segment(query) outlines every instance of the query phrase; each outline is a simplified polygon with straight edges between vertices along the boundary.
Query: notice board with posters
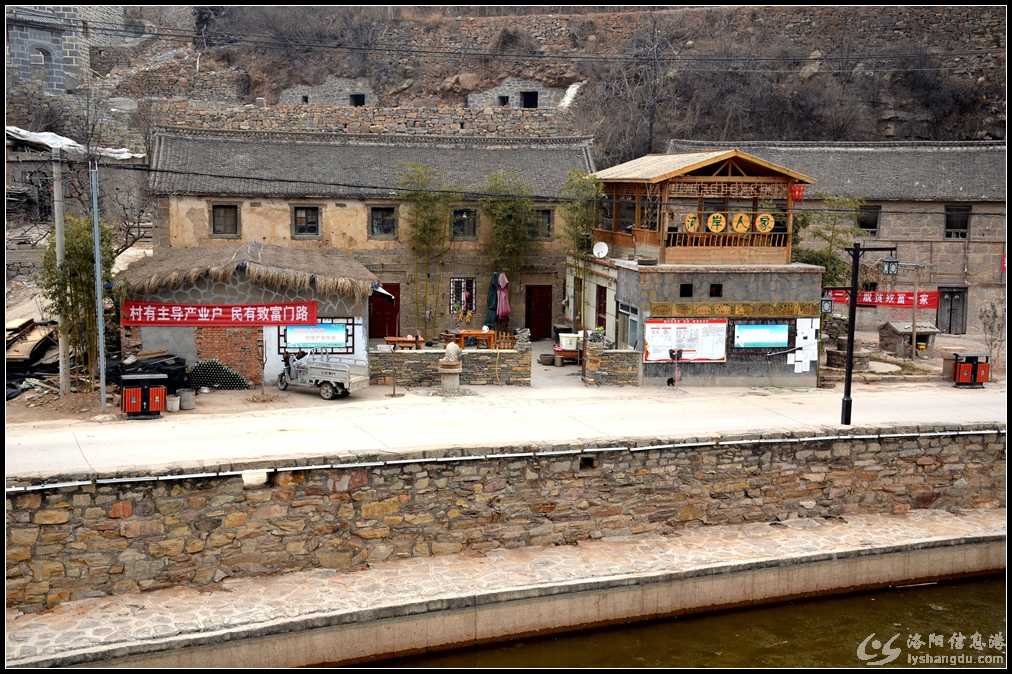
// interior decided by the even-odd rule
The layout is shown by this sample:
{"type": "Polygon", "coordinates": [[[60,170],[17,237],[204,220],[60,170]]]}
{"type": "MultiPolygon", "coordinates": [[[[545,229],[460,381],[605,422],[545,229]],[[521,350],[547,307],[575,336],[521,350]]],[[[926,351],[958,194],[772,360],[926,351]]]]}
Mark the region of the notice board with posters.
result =
{"type": "Polygon", "coordinates": [[[644,321],[644,342],[643,363],[668,363],[675,362],[670,355],[670,350],[682,350],[682,357],[676,362],[726,362],[727,319],[654,318],[644,321]]]}

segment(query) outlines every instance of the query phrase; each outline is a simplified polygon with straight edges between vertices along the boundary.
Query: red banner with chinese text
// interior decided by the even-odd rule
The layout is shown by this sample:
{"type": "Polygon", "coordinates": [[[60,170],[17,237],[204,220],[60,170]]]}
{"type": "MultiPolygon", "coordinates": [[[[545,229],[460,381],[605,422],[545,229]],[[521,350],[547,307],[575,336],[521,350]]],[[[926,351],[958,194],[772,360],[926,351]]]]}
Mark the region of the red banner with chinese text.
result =
{"type": "MultiPolygon", "coordinates": [[[[858,305],[866,305],[896,307],[912,307],[914,293],[910,291],[859,291],[858,296],[858,305]]],[[[938,305],[938,291],[921,291],[918,295],[918,308],[937,309],[938,305]]],[[[843,290],[831,290],[831,295],[834,302],[843,303],[849,303],[849,291],[843,290]]]]}
{"type": "Polygon", "coordinates": [[[317,321],[317,301],[233,305],[219,304],[174,304],[128,300],[123,302],[121,314],[121,324],[133,326],[254,326],[277,325],[315,325],[317,321]]]}

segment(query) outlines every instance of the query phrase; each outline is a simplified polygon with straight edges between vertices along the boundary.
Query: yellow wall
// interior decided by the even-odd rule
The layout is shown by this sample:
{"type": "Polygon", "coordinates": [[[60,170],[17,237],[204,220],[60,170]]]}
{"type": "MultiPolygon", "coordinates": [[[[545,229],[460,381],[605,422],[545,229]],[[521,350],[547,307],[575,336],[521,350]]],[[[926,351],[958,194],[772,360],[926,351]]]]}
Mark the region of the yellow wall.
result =
{"type": "MultiPolygon", "coordinates": [[[[398,205],[393,201],[363,201],[248,199],[213,199],[194,197],[170,197],[168,213],[169,245],[173,247],[190,247],[233,244],[237,239],[210,237],[210,204],[215,203],[240,203],[241,240],[305,248],[321,247],[378,252],[403,250],[408,244],[407,206],[400,206],[398,212],[398,240],[373,240],[368,237],[368,210],[371,205],[383,206],[398,205]],[[291,235],[291,205],[316,205],[321,207],[321,236],[317,239],[293,239],[291,235]]],[[[553,240],[534,242],[534,248],[540,252],[565,252],[564,215],[561,208],[554,206],[553,240]]],[[[491,225],[487,215],[479,213],[478,241],[453,241],[453,249],[462,253],[481,251],[484,243],[491,239],[491,225]]],[[[478,208],[473,204],[461,204],[462,207],[478,208]]]]}

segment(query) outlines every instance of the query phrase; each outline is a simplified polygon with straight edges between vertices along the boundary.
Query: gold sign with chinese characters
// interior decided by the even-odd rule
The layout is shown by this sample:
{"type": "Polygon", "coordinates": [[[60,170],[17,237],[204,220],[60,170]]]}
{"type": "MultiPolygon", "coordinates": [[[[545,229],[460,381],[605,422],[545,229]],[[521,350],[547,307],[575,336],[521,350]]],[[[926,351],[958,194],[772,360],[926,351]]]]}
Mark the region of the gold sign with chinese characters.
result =
{"type": "Polygon", "coordinates": [[[770,213],[762,212],[758,214],[757,213],[755,225],[758,232],[765,233],[769,233],[774,229],[775,223],[774,217],[770,213]]]}
{"type": "Polygon", "coordinates": [[[726,228],[727,222],[726,216],[722,213],[713,213],[708,216],[706,223],[708,230],[714,233],[722,232],[726,228]]]}
{"type": "Polygon", "coordinates": [[[698,229],[698,216],[694,213],[690,213],[685,216],[683,223],[683,227],[684,231],[689,232],[696,232],[698,229]]]}
{"type": "Polygon", "coordinates": [[[750,214],[742,212],[734,212],[731,217],[731,227],[734,232],[739,233],[745,233],[749,231],[751,224],[750,214]]]}
{"type": "Polygon", "coordinates": [[[650,317],[678,318],[687,317],[772,317],[819,316],[821,309],[819,302],[741,302],[695,303],[650,302],[650,317]]]}

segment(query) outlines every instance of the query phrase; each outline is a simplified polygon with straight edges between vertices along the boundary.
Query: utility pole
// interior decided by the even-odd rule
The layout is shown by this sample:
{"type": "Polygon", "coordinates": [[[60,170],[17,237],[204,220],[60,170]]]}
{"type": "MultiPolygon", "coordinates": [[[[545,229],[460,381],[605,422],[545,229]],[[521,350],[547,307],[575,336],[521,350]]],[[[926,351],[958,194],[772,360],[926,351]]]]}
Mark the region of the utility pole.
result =
{"type": "Polygon", "coordinates": [[[99,358],[100,396],[100,408],[104,412],[106,405],[106,380],[104,307],[100,227],[99,222],[98,197],[98,160],[95,156],[89,159],[90,167],[92,202],[92,214],[95,286],[97,325],[97,345],[99,358]]]}
{"type": "MultiPolygon", "coordinates": [[[[55,148],[51,150],[52,158],[52,178],[53,208],[57,270],[62,273],[65,254],[64,233],[64,203],[62,169],[62,155],[61,150],[55,148]]],[[[69,392],[69,358],[67,341],[64,332],[64,318],[62,313],[57,315],[58,325],[59,376],[59,388],[61,397],[65,397],[69,392]]]]}
{"type": "Polygon", "coordinates": [[[914,272],[914,290],[912,303],[911,326],[911,360],[917,359],[917,317],[919,304],[920,286],[920,270],[926,265],[919,263],[906,263],[900,262],[897,266],[901,269],[912,269],[914,272]]]}
{"type": "MultiPolygon", "coordinates": [[[[851,425],[852,401],[851,395],[856,324],[858,289],[860,266],[860,260],[862,252],[889,252],[895,255],[896,247],[876,247],[862,248],[860,242],[855,242],[852,248],[845,249],[851,256],[851,285],[849,295],[848,320],[848,333],[844,393],[841,412],[841,425],[851,425]]],[[[895,274],[895,267],[890,273],[895,274]]]]}

